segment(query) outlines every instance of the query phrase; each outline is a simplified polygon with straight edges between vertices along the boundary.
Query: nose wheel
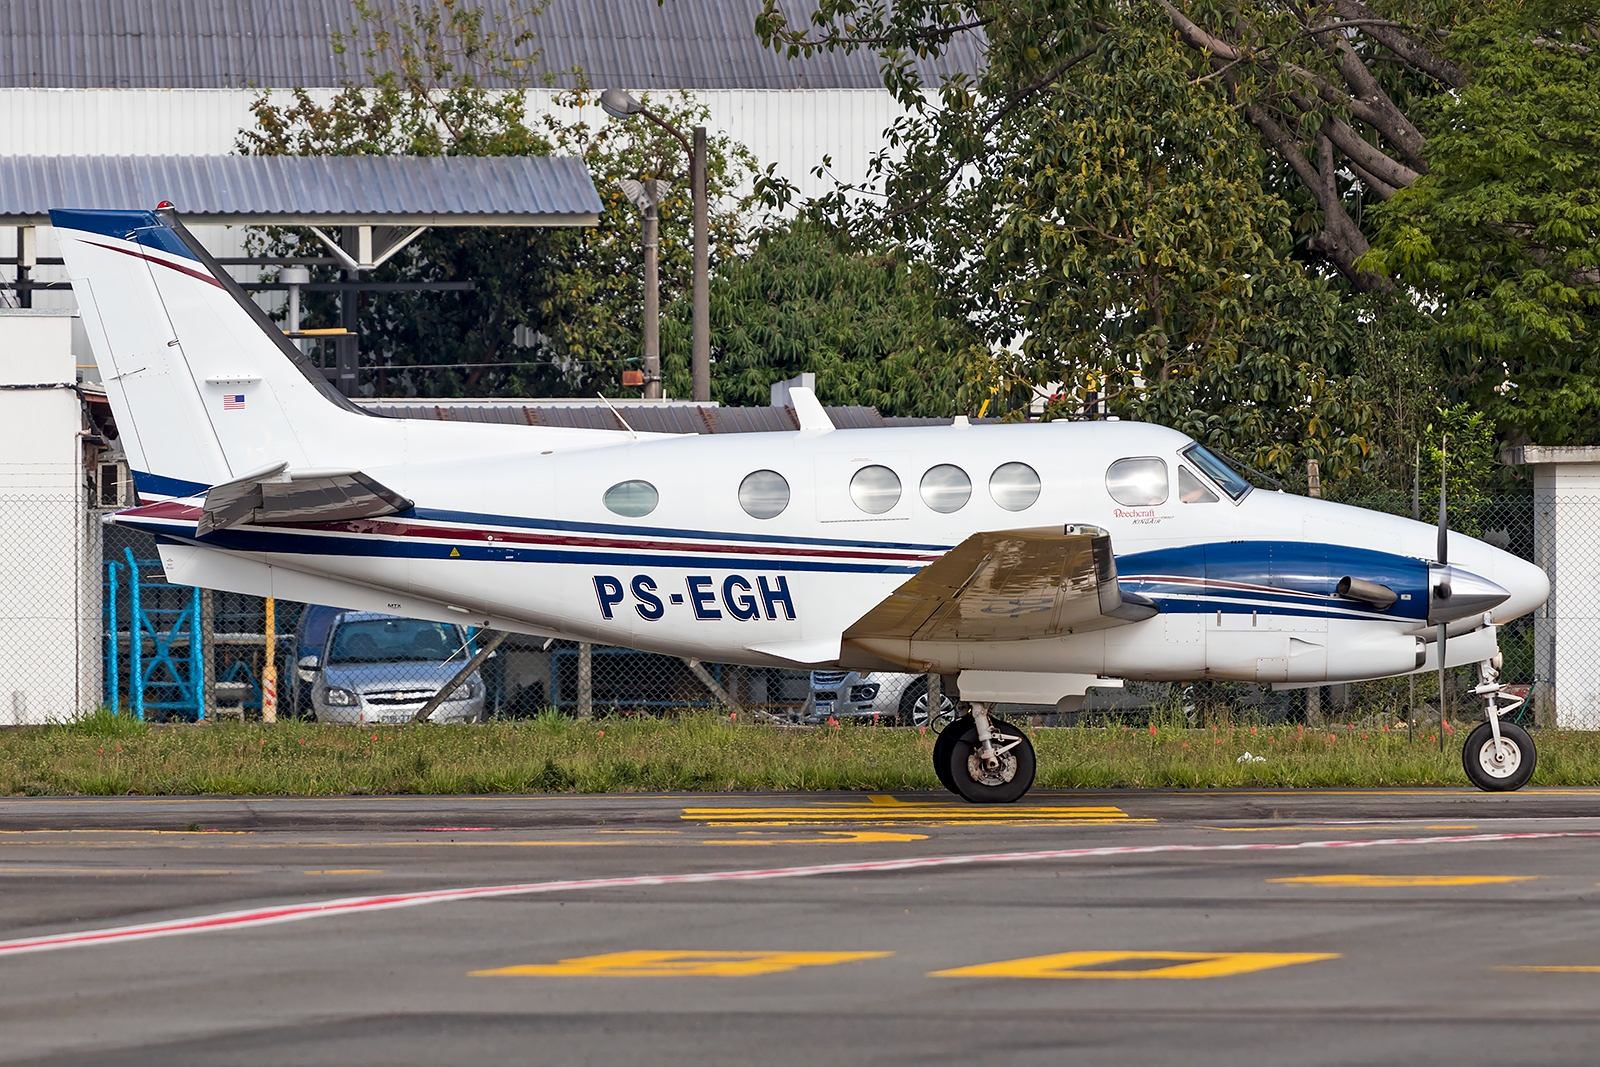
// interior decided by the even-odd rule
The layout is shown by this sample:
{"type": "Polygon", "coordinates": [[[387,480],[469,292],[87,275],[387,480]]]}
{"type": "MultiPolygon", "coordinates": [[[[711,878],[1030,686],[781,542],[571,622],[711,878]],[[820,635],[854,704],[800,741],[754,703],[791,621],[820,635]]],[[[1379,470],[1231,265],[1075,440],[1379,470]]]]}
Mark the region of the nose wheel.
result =
{"type": "Polygon", "coordinates": [[[1510,695],[1498,680],[1499,655],[1479,663],[1480,683],[1473,692],[1486,700],[1485,721],[1472,730],[1464,745],[1462,757],[1464,770],[1472,784],[1485,791],[1511,791],[1519,789],[1531,779],[1536,763],[1536,751],[1532,738],[1525,729],[1514,723],[1501,721],[1502,716],[1519,708],[1527,698],[1510,695]]]}
{"type": "Polygon", "coordinates": [[[1036,760],[1032,744],[1020,729],[990,717],[985,706],[974,704],[972,713],[956,719],[940,734],[934,749],[935,770],[942,784],[953,793],[972,803],[1011,803],[1027,793],[1035,778],[1036,760]]]}
{"type": "Polygon", "coordinates": [[[1520,788],[1530,780],[1536,765],[1536,749],[1527,731],[1514,723],[1502,722],[1498,724],[1500,737],[1496,739],[1491,723],[1485,722],[1478,725],[1469,735],[1463,749],[1463,766],[1471,783],[1484,791],[1512,791],[1520,788]]]}

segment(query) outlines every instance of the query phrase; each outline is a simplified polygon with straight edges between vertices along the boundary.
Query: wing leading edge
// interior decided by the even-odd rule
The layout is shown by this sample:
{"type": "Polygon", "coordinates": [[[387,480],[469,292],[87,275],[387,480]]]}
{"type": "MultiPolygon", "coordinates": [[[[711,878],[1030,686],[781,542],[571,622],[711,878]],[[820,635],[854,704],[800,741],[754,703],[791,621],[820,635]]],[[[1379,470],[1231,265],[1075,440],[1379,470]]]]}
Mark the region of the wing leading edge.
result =
{"type": "Polygon", "coordinates": [[[1104,628],[1145,619],[1157,614],[1157,604],[1142,596],[1123,592],[1118,585],[1110,535],[1099,527],[1070,526],[976,533],[915,575],[845,631],[844,640],[905,640],[909,642],[1010,641],[1104,628]]]}
{"type": "Polygon", "coordinates": [[[287,463],[278,463],[208,489],[196,533],[197,537],[246,523],[271,524],[326,522],[385,516],[411,509],[413,502],[357,470],[289,470],[287,463]]]}

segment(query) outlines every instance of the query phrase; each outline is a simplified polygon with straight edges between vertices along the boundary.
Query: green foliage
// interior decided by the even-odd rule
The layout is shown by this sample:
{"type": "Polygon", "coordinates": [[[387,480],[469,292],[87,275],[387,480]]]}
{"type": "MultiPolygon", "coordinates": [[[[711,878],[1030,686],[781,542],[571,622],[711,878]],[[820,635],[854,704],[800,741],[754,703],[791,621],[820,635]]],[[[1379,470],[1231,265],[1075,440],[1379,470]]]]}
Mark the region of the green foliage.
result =
{"type": "MultiPolygon", "coordinates": [[[[1016,403],[1058,366],[1066,388],[1052,409],[1070,414],[1086,391],[1117,398],[1150,370],[1157,385],[1127,412],[1238,441],[1279,471],[1320,454],[1352,490],[1405,486],[1433,411],[1465,402],[1486,413],[1501,439],[1563,443],[1600,438],[1600,263],[1596,174],[1600,93],[1600,6],[1593,0],[1446,3],[1438,0],[1331,0],[1311,6],[1213,0],[1024,0],[999,7],[976,0],[819,0],[805,20],[789,21],[779,0],[767,0],[756,27],[771,46],[789,55],[868,48],[880,55],[885,83],[907,108],[865,189],[841,189],[815,210],[896,236],[935,262],[970,265],[950,274],[947,292],[966,295],[997,353],[1019,337],[1031,366],[994,361],[985,380],[999,403],[1016,403]],[[915,64],[973,33],[983,37],[982,68],[925,86],[915,64]],[[1023,269],[1012,279],[968,259],[980,247],[985,260],[1023,269]],[[1288,255],[1311,268],[1298,280],[1283,268],[1288,255]],[[1273,439],[1305,454],[1273,457],[1273,439]]],[[[769,183],[762,191],[776,203],[793,191],[769,183]]]]}
{"type": "Polygon", "coordinates": [[[1372,212],[1379,226],[1365,263],[1413,287],[1428,303],[1453,377],[1459,378],[1473,403],[1489,413],[1504,435],[1551,444],[1600,441],[1600,146],[1600,9],[1594,3],[1539,3],[1494,6],[1459,27],[1449,38],[1449,53],[1476,76],[1461,92],[1431,97],[1424,115],[1431,131],[1426,150],[1430,172],[1372,212]]]}
{"type": "Polygon", "coordinates": [[[887,415],[948,416],[965,412],[968,368],[982,352],[979,337],[958,318],[947,314],[929,267],[900,255],[864,253],[841,245],[838,234],[803,218],[762,234],[747,259],[729,263],[712,285],[712,331],[719,347],[715,397],[727,404],[758,405],[768,403],[770,382],[806,372],[816,373],[818,394],[826,404],[871,404],[887,415]]]}

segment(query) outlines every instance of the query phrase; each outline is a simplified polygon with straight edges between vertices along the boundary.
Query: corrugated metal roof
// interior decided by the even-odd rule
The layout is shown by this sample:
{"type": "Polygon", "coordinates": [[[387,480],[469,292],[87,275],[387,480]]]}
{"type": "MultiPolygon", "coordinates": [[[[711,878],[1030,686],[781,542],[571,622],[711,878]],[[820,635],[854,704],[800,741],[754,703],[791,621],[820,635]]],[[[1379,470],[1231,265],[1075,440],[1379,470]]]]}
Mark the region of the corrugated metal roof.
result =
{"type": "Polygon", "coordinates": [[[418,225],[594,225],[602,206],[583,162],[572,157],[339,157],[241,156],[193,157],[130,156],[122,157],[57,156],[53,157],[0,157],[0,217],[11,223],[45,223],[50,208],[106,210],[147,209],[169,199],[184,217],[202,223],[302,225],[377,222],[418,225]]]}
{"type": "MultiPolygon", "coordinates": [[[[0,87],[101,88],[275,88],[333,86],[368,80],[360,47],[335,54],[330,35],[348,30],[355,16],[349,0],[9,0],[0,0],[0,87]]],[[[542,85],[547,74],[559,85],[574,85],[573,67],[581,69],[591,86],[619,85],[632,89],[780,89],[881,88],[877,57],[869,51],[791,60],[763,47],[753,31],[760,0],[555,0],[531,23],[541,58],[527,84],[542,85]]],[[[955,40],[947,57],[915,64],[929,84],[950,71],[976,72],[981,62],[981,43],[971,36],[955,40]]],[[[515,32],[515,14],[529,9],[526,0],[479,0],[501,32],[515,32]]],[[[792,19],[801,20],[809,5],[792,4],[792,19]]],[[[378,0],[382,7],[412,0],[378,0]]]]}
{"type": "MultiPolygon", "coordinates": [[[[446,400],[427,402],[359,400],[355,403],[369,411],[389,417],[445,421],[496,423],[588,429],[623,430],[615,411],[603,405],[529,399],[492,401],[446,400]]],[[[735,433],[793,431],[800,427],[791,407],[725,407],[667,403],[626,403],[618,406],[622,416],[636,432],[687,434],[735,433]]],[[[836,427],[843,429],[877,428],[890,424],[873,406],[830,406],[825,409],[836,427]]],[[[895,420],[896,424],[948,425],[949,419],[895,420]]]]}

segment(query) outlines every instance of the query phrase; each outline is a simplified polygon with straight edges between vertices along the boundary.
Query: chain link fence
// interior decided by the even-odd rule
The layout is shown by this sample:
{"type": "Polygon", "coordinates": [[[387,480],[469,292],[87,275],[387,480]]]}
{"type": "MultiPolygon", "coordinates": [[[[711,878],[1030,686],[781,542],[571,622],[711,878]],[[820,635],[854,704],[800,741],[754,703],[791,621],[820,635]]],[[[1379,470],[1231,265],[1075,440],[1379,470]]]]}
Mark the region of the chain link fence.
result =
{"type": "MultiPolygon", "coordinates": [[[[540,715],[663,715],[698,709],[734,710],[753,720],[927,722],[927,679],[921,675],[785,670],[704,663],[628,649],[506,635],[491,649],[491,636],[455,626],[391,619],[279,601],[272,612],[276,713],[342,721],[407,721],[453,680],[460,683],[431,715],[436,721],[522,718],[540,715]]],[[[259,597],[173,586],[165,581],[152,537],[110,524],[71,497],[11,496],[0,502],[0,666],[0,725],[41,723],[78,717],[103,706],[156,721],[261,716],[268,661],[268,603],[259,597]]],[[[1518,496],[1460,501],[1452,507],[1452,527],[1537,563],[1551,574],[1556,592],[1539,611],[1501,628],[1502,681],[1526,689],[1530,699],[1515,717],[1529,725],[1600,730],[1600,498],[1518,496]]],[[[1051,707],[1006,707],[1001,712],[1050,724],[1183,716],[1189,721],[1437,722],[1438,676],[1431,674],[1281,692],[1245,683],[1139,684],[1091,691],[1083,711],[1062,717],[1051,707]]],[[[1453,720],[1470,721],[1481,714],[1475,667],[1450,670],[1446,706],[1453,720]]],[[[1352,501],[1382,510],[1409,513],[1410,499],[1352,501]]]]}

